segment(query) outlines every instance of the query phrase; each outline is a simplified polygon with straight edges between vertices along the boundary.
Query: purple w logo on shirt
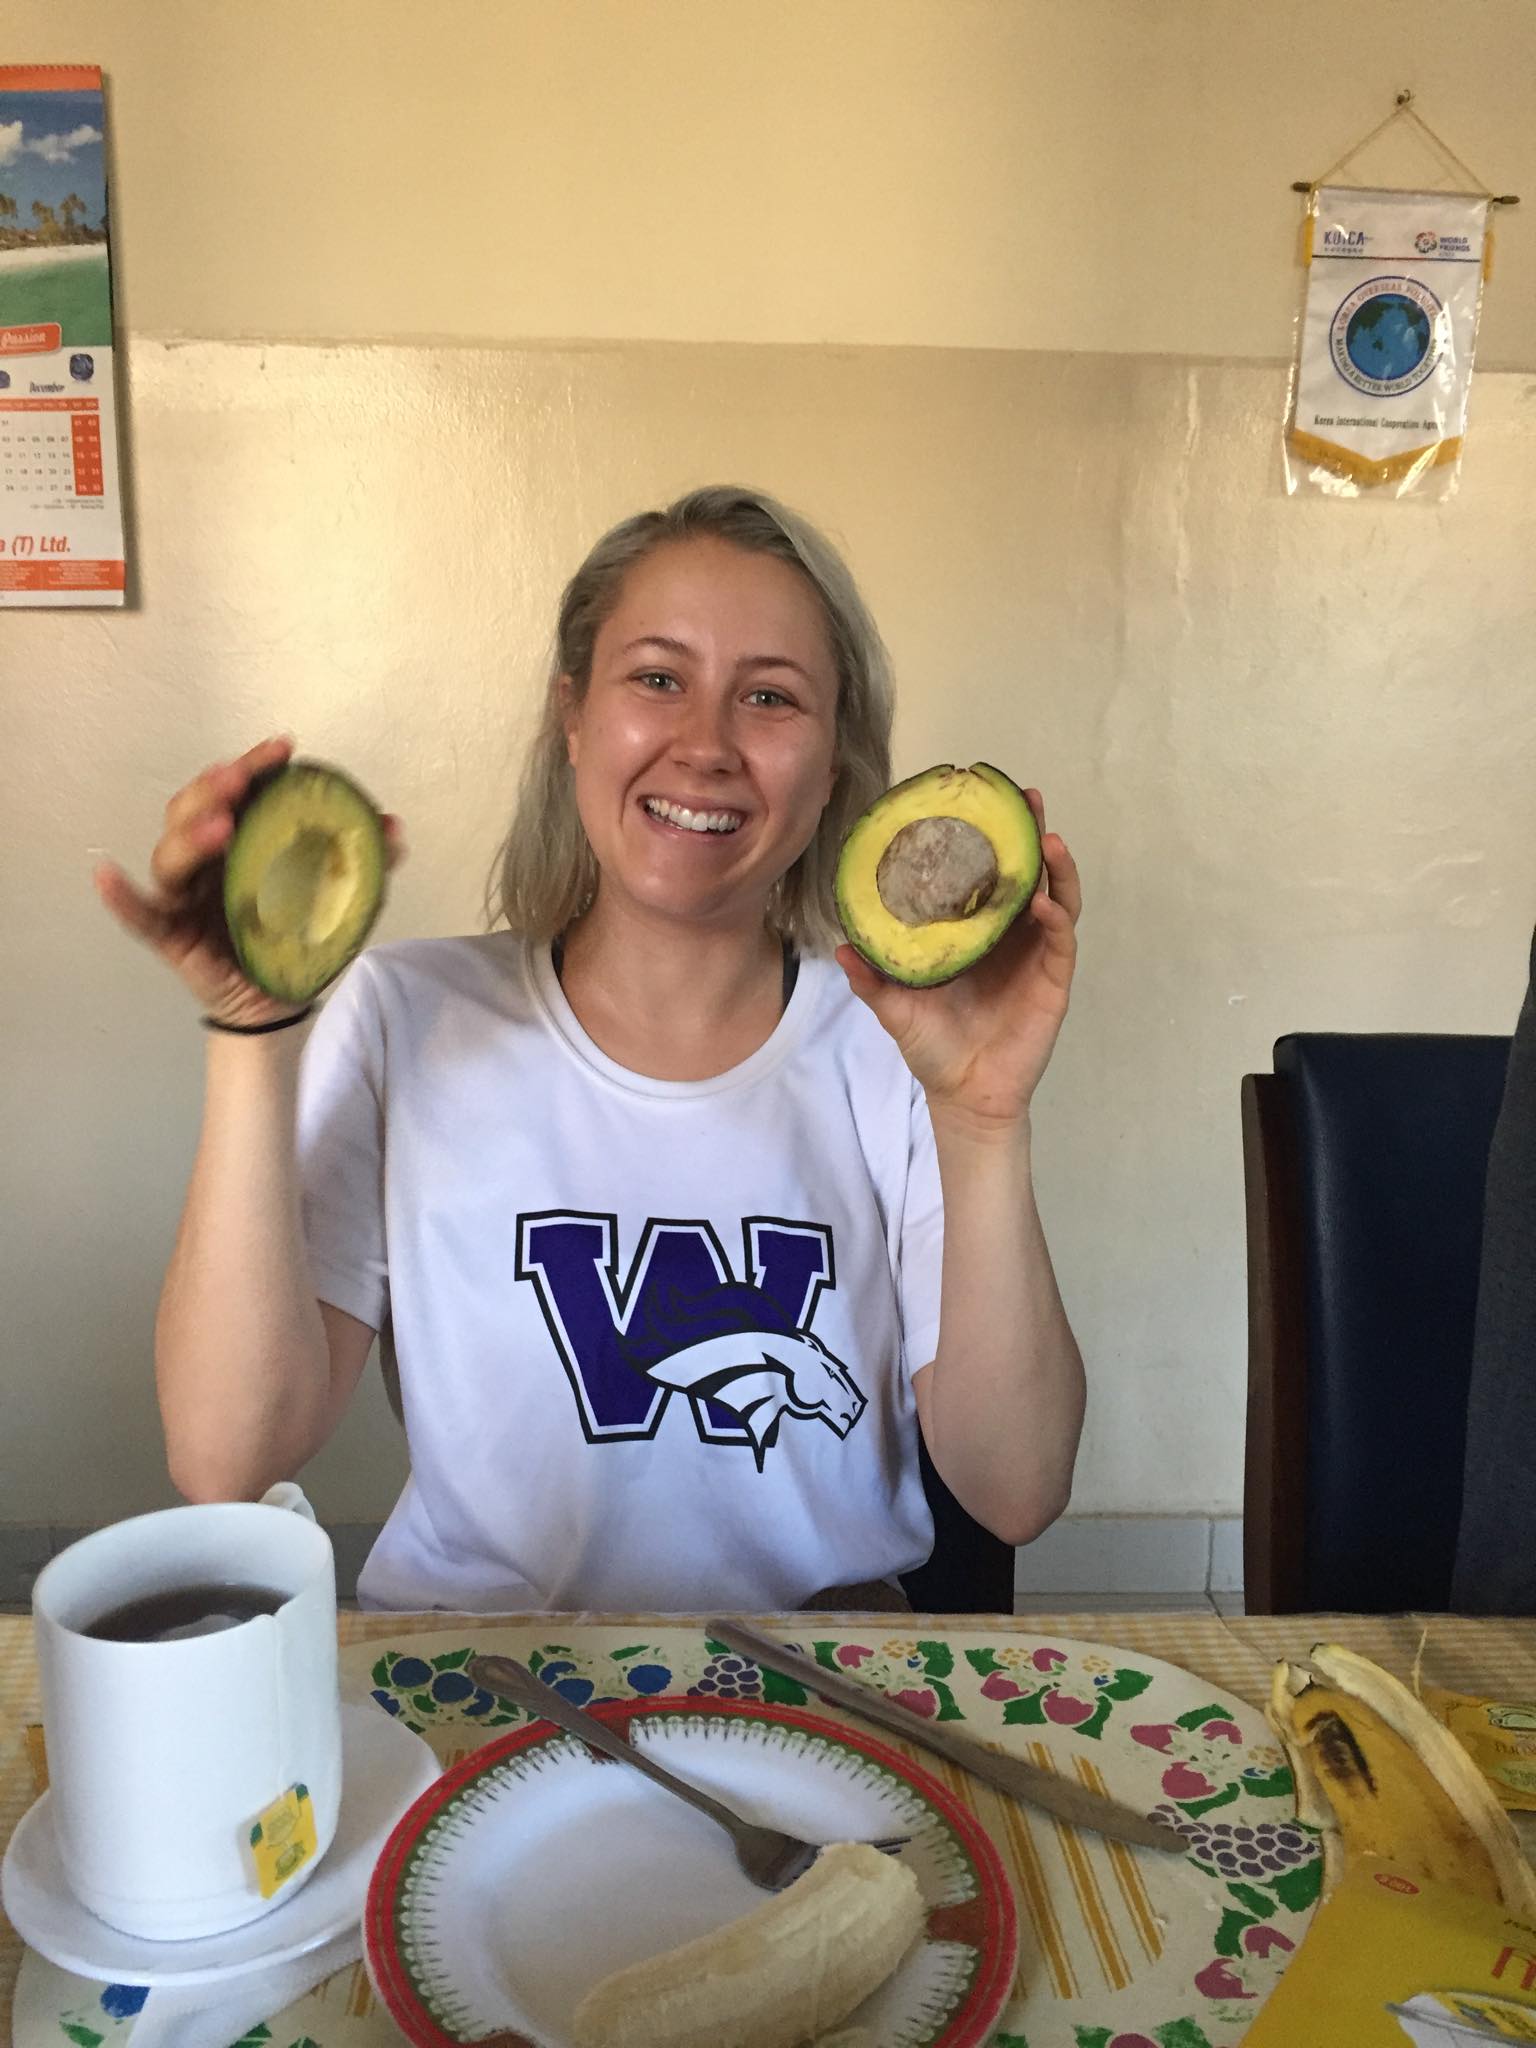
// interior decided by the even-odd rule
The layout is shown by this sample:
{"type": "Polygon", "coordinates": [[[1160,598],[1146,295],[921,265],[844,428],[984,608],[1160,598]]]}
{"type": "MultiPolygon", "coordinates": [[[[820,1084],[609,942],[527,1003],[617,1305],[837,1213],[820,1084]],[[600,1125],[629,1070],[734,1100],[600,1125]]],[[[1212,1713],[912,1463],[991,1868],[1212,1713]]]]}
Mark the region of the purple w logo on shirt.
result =
{"type": "Polygon", "coordinates": [[[711,1443],[750,1444],[759,1471],[786,1418],[820,1421],[842,1438],[853,1428],[868,1401],[844,1366],[808,1330],[821,1290],[836,1285],[829,1228],[762,1217],[743,1219],[746,1280],[736,1279],[713,1227],[706,1222],[648,1219],[627,1277],[619,1273],[616,1217],[562,1211],[519,1218],[517,1277],[532,1284],[575,1397],[588,1442],[652,1438],[672,1392],[687,1394],[700,1438],[711,1443]]]}

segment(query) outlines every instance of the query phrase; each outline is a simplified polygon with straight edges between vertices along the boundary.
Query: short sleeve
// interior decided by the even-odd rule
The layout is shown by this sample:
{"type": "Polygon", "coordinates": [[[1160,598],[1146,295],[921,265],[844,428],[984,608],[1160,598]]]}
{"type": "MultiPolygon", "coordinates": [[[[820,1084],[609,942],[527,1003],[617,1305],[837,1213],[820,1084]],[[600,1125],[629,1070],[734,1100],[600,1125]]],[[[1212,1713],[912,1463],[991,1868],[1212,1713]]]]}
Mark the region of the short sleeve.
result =
{"type": "Polygon", "coordinates": [[[298,1095],[297,1146],[304,1234],[316,1295],[379,1331],[388,1319],[389,1297],[384,1205],[383,1034],[377,992],[365,957],[354,964],[330,996],[314,1026],[303,1056],[298,1095]]]}
{"type": "Polygon", "coordinates": [[[911,1084],[907,1175],[900,1241],[899,1297],[902,1326],[903,1365],[908,1378],[933,1361],[937,1351],[944,1227],[942,1195],[933,1134],[926,1098],[920,1086],[911,1084]]]}

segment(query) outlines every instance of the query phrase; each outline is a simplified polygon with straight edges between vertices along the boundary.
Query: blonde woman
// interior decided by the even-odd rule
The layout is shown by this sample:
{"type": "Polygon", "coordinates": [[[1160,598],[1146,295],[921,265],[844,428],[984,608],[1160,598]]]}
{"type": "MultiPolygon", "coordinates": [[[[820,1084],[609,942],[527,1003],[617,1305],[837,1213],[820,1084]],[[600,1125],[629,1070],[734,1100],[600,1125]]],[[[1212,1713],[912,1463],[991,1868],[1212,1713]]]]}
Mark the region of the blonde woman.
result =
{"type": "Polygon", "coordinates": [[[627,521],[600,540],[563,594],[545,712],[493,889],[504,931],[375,947],[353,965],[314,1020],[269,1001],[238,975],[205,885],[250,780],[289,752],[276,740],[201,776],[172,799],[147,894],[110,866],[98,878],[107,905],[177,969],[205,1008],[208,1068],[203,1133],[157,1324],[157,1377],[171,1473],[190,1499],[250,1497],[303,1466],[339,1421],[380,1330],[397,1356],[412,1475],[358,1582],[365,1605],[473,1610],[795,1609],[829,1586],[896,1579],[932,1546],[916,1438],[970,1514],[1011,1543],[1036,1536],[1066,1505],[1084,1406],[1083,1368],[1058,1295],[1032,1192],[1029,1109],[1068,1005],[1080,898],[1076,868],[1058,835],[1043,837],[1048,885],[994,953],[953,985],[917,992],[886,982],[837,940],[830,886],[842,834],[889,779],[890,695],[884,651],[845,565],[822,535],[763,494],[720,486],[627,521]]]}

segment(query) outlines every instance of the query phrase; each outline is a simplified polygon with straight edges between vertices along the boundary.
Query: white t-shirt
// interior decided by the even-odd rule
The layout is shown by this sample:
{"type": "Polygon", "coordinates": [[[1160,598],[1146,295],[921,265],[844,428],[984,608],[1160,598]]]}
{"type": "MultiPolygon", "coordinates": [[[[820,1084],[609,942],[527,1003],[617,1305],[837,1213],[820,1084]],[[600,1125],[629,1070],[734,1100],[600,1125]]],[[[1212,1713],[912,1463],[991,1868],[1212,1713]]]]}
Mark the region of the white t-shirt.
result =
{"type": "Polygon", "coordinates": [[[935,1355],[943,1214],[927,1104],[896,1049],[829,960],[806,957],[778,1028],[748,1060],[708,1081],[656,1081],[621,1068],[588,1038],[566,1000],[546,949],[502,935],[394,944],[365,953],[336,987],[305,1049],[298,1125],[306,1236],[317,1295],[378,1329],[392,1321],[412,1475],[360,1575],[365,1606],[478,1610],[792,1610],[825,1587],[891,1576],[924,1560],[934,1531],[920,1481],[912,1375],[935,1355]]]}

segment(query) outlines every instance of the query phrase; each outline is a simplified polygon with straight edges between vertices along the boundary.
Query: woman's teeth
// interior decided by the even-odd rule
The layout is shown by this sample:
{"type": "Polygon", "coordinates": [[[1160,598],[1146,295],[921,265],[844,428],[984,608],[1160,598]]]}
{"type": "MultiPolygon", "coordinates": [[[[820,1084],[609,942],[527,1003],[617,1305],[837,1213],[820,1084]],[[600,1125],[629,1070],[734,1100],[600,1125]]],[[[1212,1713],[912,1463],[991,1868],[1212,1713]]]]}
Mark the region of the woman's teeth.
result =
{"type": "Polygon", "coordinates": [[[684,829],[699,832],[727,833],[734,832],[741,822],[741,815],[730,811],[694,811],[662,799],[648,798],[643,801],[649,814],[684,829]]]}

